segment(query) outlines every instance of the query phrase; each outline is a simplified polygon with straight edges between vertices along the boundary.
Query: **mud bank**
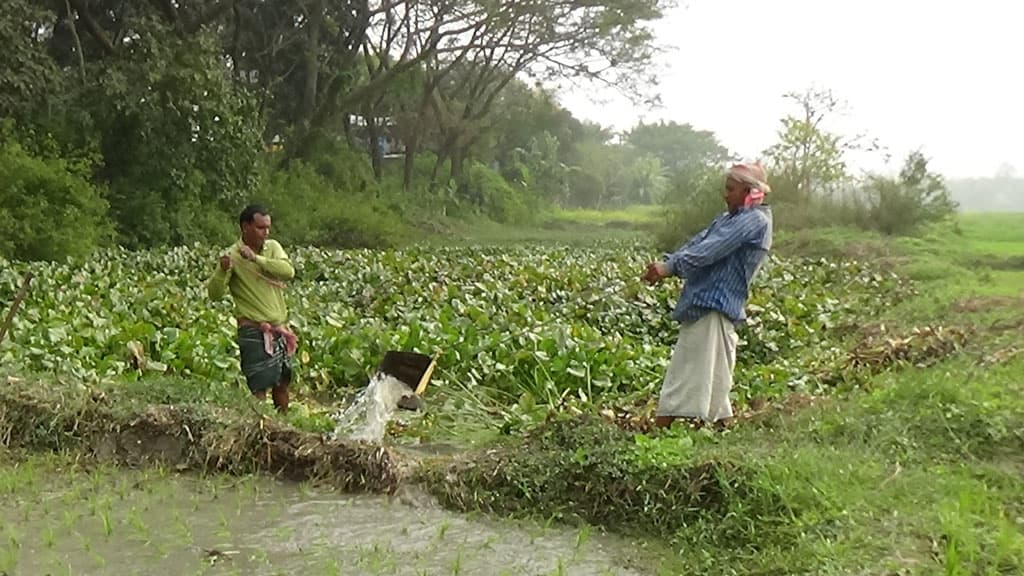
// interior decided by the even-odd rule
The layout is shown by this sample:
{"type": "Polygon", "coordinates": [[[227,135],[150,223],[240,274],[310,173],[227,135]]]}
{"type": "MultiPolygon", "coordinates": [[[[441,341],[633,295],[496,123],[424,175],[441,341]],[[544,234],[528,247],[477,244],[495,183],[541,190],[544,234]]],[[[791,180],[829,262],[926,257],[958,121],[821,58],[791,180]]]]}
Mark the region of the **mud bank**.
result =
{"type": "Polygon", "coordinates": [[[267,473],[287,480],[321,482],[345,492],[393,493],[414,465],[410,458],[402,458],[390,447],[327,438],[323,435],[301,431],[275,421],[251,408],[235,409],[206,405],[146,405],[133,398],[110,391],[98,391],[74,384],[49,383],[41,380],[19,379],[0,387],[0,446],[19,449],[54,451],[74,451],[85,456],[132,466],[158,464],[181,470],[243,474],[267,473]]]}
{"type": "Polygon", "coordinates": [[[503,442],[477,450],[437,455],[393,446],[328,438],[321,434],[298,430],[244,405],[240,408],[198,404],[152,405],[115,388],[101,393],[78,385],[26,380],[0,389],[0,446],[29,451],[58,451],[134,468],[157,464],[174,470],[239,475],[267,474],[283,480],[307,482],[341,492],[385,494],[418,508],[428,503],[463,512],[477,511],[522,517],[545,517],[646,534],[670,535],[699,514],[720,515],[732,497],[742,496],[751,472],[741,461],[710,459],[686,433],[661,438],[627,431],[598,417],[565,418],[542,425],[524,437],[509,437],[503,442]]]}

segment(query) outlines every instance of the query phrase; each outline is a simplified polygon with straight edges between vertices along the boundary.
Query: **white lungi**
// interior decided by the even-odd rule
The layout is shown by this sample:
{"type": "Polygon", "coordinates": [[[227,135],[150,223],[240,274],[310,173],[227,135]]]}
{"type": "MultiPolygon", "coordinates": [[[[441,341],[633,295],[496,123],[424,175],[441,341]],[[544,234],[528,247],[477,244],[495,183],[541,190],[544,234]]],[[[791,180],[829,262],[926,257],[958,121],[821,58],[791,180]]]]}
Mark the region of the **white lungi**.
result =
{"type": "Polygon", "coordinates": [[[703,316],[699,321],[682,325],[664,380],[656,415],[701,419],[708,423],[733,416],[729,394],[732,388],[738,338],[733,323],[721,313],[713,311],[703,316]]]}

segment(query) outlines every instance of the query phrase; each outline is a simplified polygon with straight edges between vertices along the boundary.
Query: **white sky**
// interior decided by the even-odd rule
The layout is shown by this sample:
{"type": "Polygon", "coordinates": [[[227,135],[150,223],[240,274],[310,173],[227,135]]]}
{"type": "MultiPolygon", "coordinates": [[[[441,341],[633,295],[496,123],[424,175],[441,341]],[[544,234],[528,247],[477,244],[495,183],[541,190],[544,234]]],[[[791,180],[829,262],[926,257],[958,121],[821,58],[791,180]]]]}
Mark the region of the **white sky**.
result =
{"type": "MultiPolygon", "coordinates": [[[[832,126],[843,135],[864,132],[879,139],[894,156],[889,167],[895,169],[909,151],[920,148],[931,160],[930,167],[949,177],[991,176],[1005,162],[1024,172],[1024,5],[1013,0],[684,0],[656,25],[659,43],[670,47],[660,64],[666,69],[659,88],[663,108],[649,111],[619,99],[595,103],[585,93],[563,95],[562,103],[576,115],[623,131],[640,121],[672,120],[715,132],[726,148],[752,159],[775,140],[780,118],[796,109],[781,94],[813,86],[827,88],[848,105],[848,112],[832,126]]],[[[867,159],[852,159],[859,168],[884,170],[883,160],[877,154],[867,159]]]]}

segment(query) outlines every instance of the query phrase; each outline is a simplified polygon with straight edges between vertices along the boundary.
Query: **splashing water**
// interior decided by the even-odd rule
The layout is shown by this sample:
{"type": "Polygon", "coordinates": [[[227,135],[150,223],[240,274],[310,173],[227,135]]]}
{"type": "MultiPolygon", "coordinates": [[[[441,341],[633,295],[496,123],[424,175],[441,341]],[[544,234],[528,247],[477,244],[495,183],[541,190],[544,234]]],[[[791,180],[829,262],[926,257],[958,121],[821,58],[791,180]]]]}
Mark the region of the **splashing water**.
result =
{"type": "Polygon", "coordinates": [[[413,392],[406,384],[390,375],[379,373],[371,379],[366,388],[359,392],[349,407],[335,415],[336,426],[334,432],[336,438],[377,442],[381,441],[384,435],[386,426],[397,407],[398,401],[405,395],[413,392]]]}

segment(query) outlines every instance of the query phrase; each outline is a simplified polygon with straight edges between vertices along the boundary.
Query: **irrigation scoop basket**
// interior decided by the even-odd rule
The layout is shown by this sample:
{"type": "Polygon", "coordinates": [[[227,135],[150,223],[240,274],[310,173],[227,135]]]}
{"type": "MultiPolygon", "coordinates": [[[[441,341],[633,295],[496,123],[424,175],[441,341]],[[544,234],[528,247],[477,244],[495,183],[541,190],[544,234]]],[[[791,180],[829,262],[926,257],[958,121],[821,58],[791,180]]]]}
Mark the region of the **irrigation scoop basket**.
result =
{"type": "Polygon", "coordinates": [[[410,393],[402,396],[398,404],[400,408],[411,410],[421,409],[423,404],[422,397],[436,367],[436,362],[431,356],[405,351],[388,351],[379,365],[377,371],[377,375],[387,375],[401,382],[407,386],[410,393]]]}

